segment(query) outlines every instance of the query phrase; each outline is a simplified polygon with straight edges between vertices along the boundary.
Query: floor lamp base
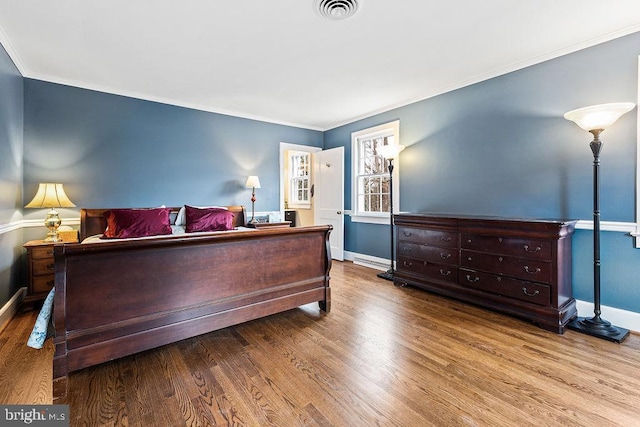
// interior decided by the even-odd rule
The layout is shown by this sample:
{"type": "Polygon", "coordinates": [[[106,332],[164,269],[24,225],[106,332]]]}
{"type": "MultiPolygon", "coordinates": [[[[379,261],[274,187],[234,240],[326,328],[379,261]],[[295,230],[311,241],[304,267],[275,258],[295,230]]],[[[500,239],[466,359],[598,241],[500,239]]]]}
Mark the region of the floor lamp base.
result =
{"type": "Polygon", "coordinates": [[[377,276],[386,280],[394,281],[394,270],[389,269],[387,271],[377,274],[377,276]]]}
{"type": "Polygon", "coordinates": [[[620,343],[630,334],[629,330],[611,325],[611,323],[602,319],[598,316],[592,317],[594,318],[581,317],[574,319],[566,325],[570,329],[603,339],[618,343],[620,343]]]}

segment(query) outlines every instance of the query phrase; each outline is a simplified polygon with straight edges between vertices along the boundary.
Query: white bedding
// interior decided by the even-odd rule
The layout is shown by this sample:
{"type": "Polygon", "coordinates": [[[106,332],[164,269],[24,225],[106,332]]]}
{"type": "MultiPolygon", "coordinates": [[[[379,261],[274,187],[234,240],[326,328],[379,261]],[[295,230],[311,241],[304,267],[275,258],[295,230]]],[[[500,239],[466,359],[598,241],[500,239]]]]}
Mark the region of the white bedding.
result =
{"type": "Polygon", "coordinates": [[[81,242],[82,244],[89,243],[100,243],[118,241],[147,240],[149,239],[164,238],[172,236],[189,235],[214,235],[224,233],[231,233],[241,231],[255,231],[255,228],[241,227],[237,227],[232,230],[204,232],[196,232],[186,233],[186,226],[171,225],[172,230],[172,234],[164,235],[151,236],[131,238],[115,239],[101,239],[102,234],[95,235],[87,237],[81,242]]]}

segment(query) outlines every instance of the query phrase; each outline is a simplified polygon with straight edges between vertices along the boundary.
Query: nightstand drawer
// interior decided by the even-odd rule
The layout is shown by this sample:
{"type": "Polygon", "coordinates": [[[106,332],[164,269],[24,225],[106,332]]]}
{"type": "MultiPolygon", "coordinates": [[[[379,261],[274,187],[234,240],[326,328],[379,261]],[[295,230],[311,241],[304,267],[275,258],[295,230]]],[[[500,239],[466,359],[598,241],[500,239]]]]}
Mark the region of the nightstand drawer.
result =
{"type": "Polygon", "coordinates": [[[53,259],[53,245],[45,245],[47,246],[34,247],[30,248],[30,254],[31,258],[36,259],[45,258],[49,258],[53,259]]]}
{"type": "Polygon", "coordinates": [[[53,258],[49,257],[50,258],[33,259],[31,263],[32,273],[35,276],[53,274],[55,269],[55,264],[53,258]]]}
{"type": "Polygon", "coordinates": [[[44,292],[47,293],[53,288],[54,284],[54,277],[53,273],[48,275],[36,276],[33,277],[31,285],[32,285],[32,293],[35,294],[44,292]]]}

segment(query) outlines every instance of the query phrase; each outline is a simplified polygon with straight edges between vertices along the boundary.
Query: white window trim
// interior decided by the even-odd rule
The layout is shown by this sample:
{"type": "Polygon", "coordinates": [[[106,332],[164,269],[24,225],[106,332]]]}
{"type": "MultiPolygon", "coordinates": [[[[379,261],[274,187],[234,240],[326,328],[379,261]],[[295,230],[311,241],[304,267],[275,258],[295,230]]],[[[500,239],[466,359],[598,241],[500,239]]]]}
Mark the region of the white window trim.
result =
{"type": "MultiPolygon", "coordinates": [[[[280,212],[284,214],[285,208],[285,201],[286,197],[285,190],[285,180],[288,176],[285,165],[286,163],[285,158],[286,152],[290,150],[307,152],[312,153],[312,162],[313,160],[313,153],[323,150],[321,148],[284,142],[280,142],[279,158],[280,180],[280,212]]],[[[309,208],[294,208],[297,209],[311,209],[309,208]]],[[[287,209],[293,209],[290,205],[287,209]]],[[[313,204],[313,197],[312,199],[312,206],[313,204]]],[[[312,172],[313,174],[313,167],[312,172]]]]}
{"type": "MultiPolygon", "coordinates": [[[[357,181],[356,177],[358,168],[359,152],[359,147],[358,140],[372,138],[380,134],[387,134],[391,131],[394,135],[394,139],[395,143],[400,144],[399,120],[394,121],[352,133],[352,148],[351,189],[352,197],[351,221],[354,222],[378,224],[389,225],[390,220],[390,216],[388,212],[371,213],[365,212],[359,212],[358,206],[357,181]]],[[[393,162],[393,204],[394,214],[399,212],[400,201],[399,192],[400,159],[396,158],[393,162]]]]}
{"type": "Polygon", "coordinates": [[[294,190],[292,184],[293,179],[290,172],[288,175],[289,176],[288,180],[289,194],[287,195],[289,202],[288,204],[289,208],[298,209],[311,209],[311,205],[312,179],[312,170],[313,160],[312,153],[307,151],[298,151],[290,150],[288,156],[289,168],[289,172],[293,171],[292,170],[292,160],[293,156],[298,155],[308,155],[308,165],[307,163],[308,171],[307,182],[308,186],[309,198],[308,202],[300,201],[291,202],[294,190]]]}

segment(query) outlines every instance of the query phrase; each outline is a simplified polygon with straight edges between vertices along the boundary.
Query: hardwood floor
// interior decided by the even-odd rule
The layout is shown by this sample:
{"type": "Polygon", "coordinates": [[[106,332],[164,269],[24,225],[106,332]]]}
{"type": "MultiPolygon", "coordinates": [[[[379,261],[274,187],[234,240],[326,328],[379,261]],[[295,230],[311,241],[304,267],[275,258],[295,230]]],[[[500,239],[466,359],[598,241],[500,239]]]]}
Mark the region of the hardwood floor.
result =
{"type": "MultiPolygon", "coordinates": [[[[332,312],[322,316],[315,304],[215,332],[77,372],[71,375],[69,401],[72,426],[182,426],[210,425],[285,426],[615,426],[640,425],[640,335],[634,334],[619,345],[570,331],[561,336],[540,329],[529,323],[412,288],[399,288],[377,277],[375,271],[348,263],[334,262],[332,270],[332,312]]],[[[36,312],[18,315],[0,336],[0,403],[51,403],[51,339],[40,352],[25,346],[36,312]]]]}

